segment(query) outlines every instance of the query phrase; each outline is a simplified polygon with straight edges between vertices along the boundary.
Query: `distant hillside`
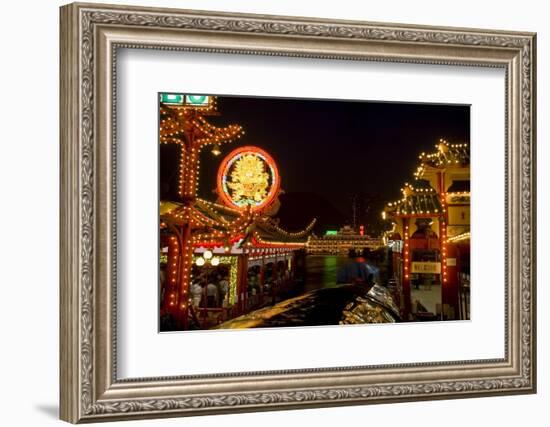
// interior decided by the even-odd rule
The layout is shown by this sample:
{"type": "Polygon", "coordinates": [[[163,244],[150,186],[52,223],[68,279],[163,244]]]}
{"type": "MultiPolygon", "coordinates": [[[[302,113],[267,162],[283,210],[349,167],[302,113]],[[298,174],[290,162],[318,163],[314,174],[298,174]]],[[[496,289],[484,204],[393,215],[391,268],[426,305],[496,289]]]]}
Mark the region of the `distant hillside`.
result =
{"type": "Polygon", "coordinates": [[[328,229],[338,229],[345,224],[345,217],[335,206],[322,196],[318,194],[310,192],[292,192],[283,194],[280,197],[281,206],[279,211],[276,216],[280,219],[280,226],[290,231],[295,231],[304,228],[313,218],[317,218],[317,222],[313,231],[318,235],[323,233],[328,229]]]}

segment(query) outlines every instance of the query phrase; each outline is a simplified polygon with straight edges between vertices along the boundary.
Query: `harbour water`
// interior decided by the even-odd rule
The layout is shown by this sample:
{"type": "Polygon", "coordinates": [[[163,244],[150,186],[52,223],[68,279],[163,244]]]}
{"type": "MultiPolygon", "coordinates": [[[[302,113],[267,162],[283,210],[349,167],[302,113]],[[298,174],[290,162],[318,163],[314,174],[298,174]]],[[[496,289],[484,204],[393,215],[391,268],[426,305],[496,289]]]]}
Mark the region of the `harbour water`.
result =
{"type": "Polygon", "coordinates": [[[307,255],[305,262],[306,262],[306,273],[304,289],[305,292],[321,288],[328,288],[336,286],[336,279],[338,270],[343,266],[351,261],[349,257],[345,255],[307,255]]]}

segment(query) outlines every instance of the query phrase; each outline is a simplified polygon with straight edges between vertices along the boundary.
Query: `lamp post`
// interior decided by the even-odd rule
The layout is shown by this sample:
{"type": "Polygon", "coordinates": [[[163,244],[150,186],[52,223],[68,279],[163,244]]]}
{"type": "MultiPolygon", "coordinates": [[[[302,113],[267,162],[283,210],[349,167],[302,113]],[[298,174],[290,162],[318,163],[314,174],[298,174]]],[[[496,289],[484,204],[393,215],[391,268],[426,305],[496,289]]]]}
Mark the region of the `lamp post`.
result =
{"type": "Polygon", "coordinates": [[[204,304],[203,309],[203,313],[204,325],[206,326],[207,321],[208,309],[207,298],[208,300],[208,287],[209,277],[212,267],[218,266],[220,262],[220,257],[214,256],[212,251],[206,250],[202,255],[195,260],[195,263],[197,266],[205,268],[206,272],[206,284],[204,288],[203,295],[204,304]]]}

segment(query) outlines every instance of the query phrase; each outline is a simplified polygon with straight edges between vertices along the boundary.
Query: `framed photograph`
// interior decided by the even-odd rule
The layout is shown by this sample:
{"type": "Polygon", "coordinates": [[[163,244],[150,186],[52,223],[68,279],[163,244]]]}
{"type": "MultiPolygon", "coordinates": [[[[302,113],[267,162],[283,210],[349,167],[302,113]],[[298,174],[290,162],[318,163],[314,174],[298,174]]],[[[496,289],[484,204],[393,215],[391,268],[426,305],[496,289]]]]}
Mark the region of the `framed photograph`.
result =
{"type": "Polygon", "coordinates": [[[535,34],[514,32],[87,4],[73,4],[61,7],[61,217],[60,350],[61,418],[72,423],[221,413],[529,393],[536,392],[535,277],[535,183],[535,34]]]}

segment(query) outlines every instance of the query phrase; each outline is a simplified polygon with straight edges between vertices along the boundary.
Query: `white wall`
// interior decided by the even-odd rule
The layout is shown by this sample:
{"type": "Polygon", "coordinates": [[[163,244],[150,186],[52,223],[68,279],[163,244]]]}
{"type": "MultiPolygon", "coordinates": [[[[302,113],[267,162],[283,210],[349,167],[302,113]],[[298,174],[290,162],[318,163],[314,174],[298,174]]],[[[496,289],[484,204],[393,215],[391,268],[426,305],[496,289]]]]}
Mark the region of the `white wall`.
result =
{"type": "MultiPolygon", "coordinates": [[[[1,419],[3,425],[47,426],[57,424],[58,378],[58,115],[58,6],[62,3],[55,0],[4,3],[2,9],[2,61],[0,85],[1,112],[0,141],[0,308],[2,339],[0,366],[1,419]]],[[[123,425],[163,425],[216,426],[220,424],[246,426],[283,424],[329,426],[345,423],[421,426],[429,425],[462,426],[478,425],[489,421],[493,425],[546,425],[542,420],[548,412],[550,379],[547,368],[550,340],[545,336],[550,319],[545,302],[550,296],[545,285],[550,271],[544,260],[549,251],[543,247],[543,236],[550,236],[545,217],[549,218],[550,193],[546,189],[550,173],[544,166],[550,159],[548,146],[541,142],[548,139],[549,127],[547,121],[539,120],[538,174],[539,316],[538,325],[539,395],[503,397],[245,414],[156,421],[129,422],[123,425]]],[[[410,23],[534,31],[538,31],[538,118],[550,116],[550,103],[546,76],[550,75],[550,31],[543,1],[495,1],[487,2],[464,0],[460,2],[414,1],[361,2],[356,0],[320,1],[275,0],[268,2],[237,0],[140,1],[134,0],[134,4],[173,7],[410,23]]]]}

